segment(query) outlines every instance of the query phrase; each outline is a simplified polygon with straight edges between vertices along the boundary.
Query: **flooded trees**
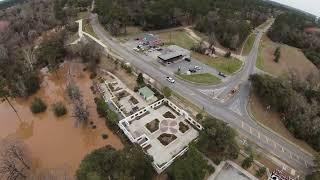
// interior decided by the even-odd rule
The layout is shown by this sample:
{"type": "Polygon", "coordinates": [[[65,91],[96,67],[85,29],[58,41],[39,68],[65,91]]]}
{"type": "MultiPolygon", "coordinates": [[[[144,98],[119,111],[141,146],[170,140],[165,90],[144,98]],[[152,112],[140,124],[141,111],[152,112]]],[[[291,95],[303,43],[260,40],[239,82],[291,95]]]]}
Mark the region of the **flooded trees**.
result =
{"type": "Polygon", "coordinates": [[[79,126],[79,124],[87,124],[89,117],[88,105],[84,105],[83,99],[80,91],[78,87],[75,83],[71,81],[67,86],[67,88],[66,90],[69,97],[74,105],[74,110],[73,115],[76,119],[76,126],[79,126]]]}
{"type": "Polygon", "coordinates": [[[0,177],[3,177],[8,180],[22,179],[26,179],[28,176],[31,170],[31,161],[28,155],[25,145],[20,141],[14,138],[6,138],[0,142],[0,177]]]}

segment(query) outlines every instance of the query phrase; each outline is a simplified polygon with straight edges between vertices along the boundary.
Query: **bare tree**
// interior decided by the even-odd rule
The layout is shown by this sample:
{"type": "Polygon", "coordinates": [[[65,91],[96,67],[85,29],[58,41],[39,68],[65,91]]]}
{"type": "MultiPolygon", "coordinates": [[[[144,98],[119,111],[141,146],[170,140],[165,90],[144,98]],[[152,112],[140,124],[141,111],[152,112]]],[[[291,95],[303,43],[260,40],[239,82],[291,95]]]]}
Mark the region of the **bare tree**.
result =
{"type": "Polygon", "coordinates": [[[24,59],[27,66],[32,72],[33,69],[33,65],[36,61],[35,49],[34,51],[33,47],[29,46],[26,47],[22,49],[24,50],[22,50],[23,52],[24,59]]]}
{"type": "Polygon", "coordinates": [[[78,100],[80,101],[75,102],[74,107],[74,116],[76,119],[76,124],[77,128],[80,124],[86,125],[88,121],[89,117],[89,115],[88,106],[83,103],[82,99],[78,100]]]}
{"type": "Polygon", "coordinates": [[[20,141],[14,138],[6,138],[0,142],[0,178],[3,178],[9,180],[26,179],[28,176],[31,170],[31,161],[27,153],[27,151],[25,145],[20,141]]]}

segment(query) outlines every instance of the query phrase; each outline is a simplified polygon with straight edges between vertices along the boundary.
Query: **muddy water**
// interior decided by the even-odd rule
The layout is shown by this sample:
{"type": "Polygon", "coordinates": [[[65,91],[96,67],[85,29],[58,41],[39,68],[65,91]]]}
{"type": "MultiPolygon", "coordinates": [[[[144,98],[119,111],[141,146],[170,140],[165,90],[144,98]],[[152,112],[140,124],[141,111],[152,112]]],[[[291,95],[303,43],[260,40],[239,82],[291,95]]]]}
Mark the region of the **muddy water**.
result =
{"type": "Polygon", "coordinates": [[[11,101],[17,110],[22,121],[19,120],[16,115],[7,102],[0,103],[0,139],[9,135],[15,135],[23,139],[28,146],[37,168],[43,168],[47,169],[64,167],[68,169],[69,172],[73,174],[79,165],[80,162],[87,153],[98,148],[109,144],[118,149],[123,148],[123,145],[118,137],[111,132],[105,125],[103,119],[99,118],[95,109],[94,96],[90,89],[92,82],[89,77],[89,74],[82,71],[83,67],[81,64],[73,63],[68,63],[62,65],[57,72],[52,74],[46,73],[43,76],[43,82],[39,91],[32,97],[25,99],[16,99],[11,101]],[[97,127],[96,129],[80,127],[78,128],[75,127],[75,120],[72,116],[72,105],[65,94],[66,83],[70,77],[77,83],[82,93],[85,103],[89,105],[90,119],[97,127]],[[30,110],[30,105],[33,97],[41,97],[46,103],[48,107],[46,112],[38,115],[33,115],[30,110]],[[51,104],[61,100],[68,107],[68,114],[59,118],[55,117],[51,109],[51,104]],[[101,136],[103,134],[108,134],[109,137],[104,141],[101,136]]]}

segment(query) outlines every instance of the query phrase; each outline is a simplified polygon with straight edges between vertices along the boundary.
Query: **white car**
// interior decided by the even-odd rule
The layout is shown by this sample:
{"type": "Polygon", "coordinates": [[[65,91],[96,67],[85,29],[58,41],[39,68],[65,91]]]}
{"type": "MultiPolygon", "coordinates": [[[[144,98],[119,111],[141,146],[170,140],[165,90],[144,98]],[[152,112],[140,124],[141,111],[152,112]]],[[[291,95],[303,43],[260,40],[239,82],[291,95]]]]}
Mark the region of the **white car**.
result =
{"type": "Polygon", "coordinates": [[[199,70],[201,70],[201,67],[197,66],[194,66],[194,69],[199,70]]]}
{"type": "Polygon", "coordinates": [[[169,83],[174,83],[176,81],[174,79],[170,77],[166,77],[167,81],[171,82],[169,83]]]}
{"type": "Polygon", "coordinates": [[[133,50],[138,52],[139,50],[139,49],[135,47],[134,49],[133,47],[133,50]]]}

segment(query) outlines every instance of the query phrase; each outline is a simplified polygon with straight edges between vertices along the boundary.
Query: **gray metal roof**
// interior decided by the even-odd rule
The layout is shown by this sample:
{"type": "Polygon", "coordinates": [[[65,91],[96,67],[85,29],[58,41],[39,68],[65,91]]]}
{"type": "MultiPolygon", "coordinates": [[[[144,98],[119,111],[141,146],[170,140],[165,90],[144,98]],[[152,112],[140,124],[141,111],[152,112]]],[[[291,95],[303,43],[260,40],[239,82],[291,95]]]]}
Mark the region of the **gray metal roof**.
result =
{"type": "Polygon", "coordinates": [[[170,59],[182,56],[183,55],[179,52],[168,52],[170,53],[160,55],[157,57],[165,61],[170,59]]]}

